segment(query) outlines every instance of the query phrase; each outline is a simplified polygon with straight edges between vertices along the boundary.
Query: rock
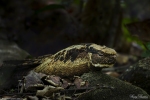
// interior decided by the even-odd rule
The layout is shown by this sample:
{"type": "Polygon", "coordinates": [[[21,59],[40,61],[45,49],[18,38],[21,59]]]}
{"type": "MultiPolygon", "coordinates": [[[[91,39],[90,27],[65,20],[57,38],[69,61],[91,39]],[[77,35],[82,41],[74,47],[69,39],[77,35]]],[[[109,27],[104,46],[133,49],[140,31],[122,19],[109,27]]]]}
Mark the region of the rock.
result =
{"type": "Polygon", "coordinates": [[[121,80],[126,81],[143,89],[149,94],[150,94],[150,57],[147,57],[147,58],[140,60],[139,61],[139,62],[127,69],[120,77],[121,80]]]}
{"type": "Polygon", "coordinates": [[[125,100],[140,99],[140,100],[144,98],[147,100],[149,100],[150,98],[150,97],[145,91],[138,87],[132,85],[128,83],[122,81],[118,79],[107,75],[102,73],[103,72],[96,71],[98,72],[92,72],[83,74],[81,77],[84,81],[85,80],[89,81],[89,86],[94,86],[98,84],[103,86],[106,86],[104,87],[98,88],[94,90],[92,90],[83,94],[78,97],[79,100],[125,100]]]}
{"type": "Polygon", "coordinates": [[[18,45],[5,39],[0,39],[0,66],[4,60],[8,60],[12,59],[10,60],[14,59],[12,60],[16,59],[20,60],[18,59],[23,59],[27,57],[28,55],[29,57],[29,54],[17,46],[18,45]]]}
{"type": "MultiPolygon", "coordinates": [[[[9,79],[7,80],[9,81],[13,80],[14,76],[13,78],[10,78],[13,72],[16,67],[13,65],[7,64],[7,62],[4,66],[3,61],[8,60],[19,60],[24,59],[29,56],[29,54],[17,46],[17,44],[7,40],[7,38],[1,38],[5,36],[6,35],[0,34],[0,87],[2,90],[1,85],[4,84],[5,80],[9,79]],[[3,68],[7,66],[9,66],[11,67],[3,68]]],[[[9,82],[8,82],[4,85],[9,84],[9,82]]],[[[16,76],[18,77],[18,73],[16,76]]]]}

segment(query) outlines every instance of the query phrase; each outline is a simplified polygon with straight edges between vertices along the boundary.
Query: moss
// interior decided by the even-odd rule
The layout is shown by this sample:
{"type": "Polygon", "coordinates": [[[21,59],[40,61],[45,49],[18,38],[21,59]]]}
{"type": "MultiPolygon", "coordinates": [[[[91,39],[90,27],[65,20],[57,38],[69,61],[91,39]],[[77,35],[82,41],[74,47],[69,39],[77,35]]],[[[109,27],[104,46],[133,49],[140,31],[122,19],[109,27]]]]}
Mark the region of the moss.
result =
{"type": "Polygon", "coordinates": [[[146,57],[148,58],[145,58],[141,60],[138,61],[140,62],[138,62],[123,73],[120,77],[121,80],[129,82],[136,86],[137,86],[141,88],[147,92],[149,95],[150,93],[150,83],[149,85],[150,81],[150,57],[146,57]]]}
{"type": "MultiPolygon", "coordinates": [[[[145,91],[138,87],[132,85],[128,83],[122,81],[113,77],[107,75],[97,71],[98,72],[92,72],[83,74],[81,77],[83,80],[87,80],[89,81],[89,85],[92,86],[96,86],[98,83],[101,87],[101,85],[103,86],[107,86],[104,88],[99,88],[86,93],[78,97],[80,98],[77,99],[82,100],[131,100],[136,98],[137,97],[138,99],[142,99],[142,97],[149,98],[150,100],[150,97],[145,91]]],[[[146,100],[148,100],[147,98],[146,100]]]]}

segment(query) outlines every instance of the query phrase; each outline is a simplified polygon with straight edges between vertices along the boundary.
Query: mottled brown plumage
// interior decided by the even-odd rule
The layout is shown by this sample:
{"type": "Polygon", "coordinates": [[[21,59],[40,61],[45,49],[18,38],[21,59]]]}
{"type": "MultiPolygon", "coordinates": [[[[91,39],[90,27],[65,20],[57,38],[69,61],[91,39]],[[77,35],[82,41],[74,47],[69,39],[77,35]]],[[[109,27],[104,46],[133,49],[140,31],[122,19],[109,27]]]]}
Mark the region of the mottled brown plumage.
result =
{"type": "Polygon", "coordinates": [[[40,65],[34,69],[35,72],[39,72],[51,75],[57,75],[61,77],[70,77],[76,75],[81,75],[84,73],[88,72],[93,69],[97,67],[101,69],[104,67],[112,67],[116,60],[115,58],[116,56],[116,51],[112,49],[105,46],[99,46],[101,45],[87,43],[87,44],[74,45],[60,51],[53,55],[48,59],[47,59],[40,65]]]}

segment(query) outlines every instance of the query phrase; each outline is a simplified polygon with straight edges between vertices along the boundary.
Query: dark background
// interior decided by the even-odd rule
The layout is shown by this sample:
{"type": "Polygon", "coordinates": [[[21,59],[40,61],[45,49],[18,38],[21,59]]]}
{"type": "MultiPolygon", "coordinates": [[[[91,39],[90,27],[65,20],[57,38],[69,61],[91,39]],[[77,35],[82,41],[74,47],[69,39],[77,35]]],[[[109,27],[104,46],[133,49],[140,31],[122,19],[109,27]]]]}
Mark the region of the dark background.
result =
{"type": "MultiPolygon", "coordinates": [[[[150,15],[149,11],[150,9],[149,5],[150,1],[148,0],[141,1],[141,0],[97,0],[6,0],[1,0],[0,3],[0,48],[1,58],[10,59],[17,59],[26,58],[29,54],[32,56],[38,56],[48,54],[53,54],[62,49],[68,46],[75,44],[90,42],[95,43],[101,45],[105,45],[109,47],[114,48],[117,52],[121,53],[139,55],[141,54],[137,54],[131,49],[135,48],[139,50],[145,50],[141,41],[133,37],[131,31],[130,33],[126,27],[125,28],[125,24],[130,23],[137,21],[141,21],[149,19],[150,15]]],[[[134,31],[138,29],[137,27],[134,31]]]]}

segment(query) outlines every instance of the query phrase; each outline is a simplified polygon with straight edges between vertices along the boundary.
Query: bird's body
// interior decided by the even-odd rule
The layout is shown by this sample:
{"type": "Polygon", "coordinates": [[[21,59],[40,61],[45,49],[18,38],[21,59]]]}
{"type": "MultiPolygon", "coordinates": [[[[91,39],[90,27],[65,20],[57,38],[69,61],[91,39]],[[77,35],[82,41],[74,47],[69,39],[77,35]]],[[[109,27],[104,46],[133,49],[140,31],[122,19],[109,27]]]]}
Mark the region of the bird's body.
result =
{"type": "Polygon", "coordinates": [[[40,65],[34,69],[34,71],[43,73],[48,74],[59,75],[57,76],[64,77],[70,77],[76,75],[80,75],[84,73],[88,72],[95,67],[99,67],[100,68],[113,66],[113,65],[115,62],[116,53],[115,50],[112,49],[105,46],[102,46],[94,44],[82,44],[78,45],[74,45],[64,49],[51,56],[50,59],[48,59],[45,61],[40,65]]]}

